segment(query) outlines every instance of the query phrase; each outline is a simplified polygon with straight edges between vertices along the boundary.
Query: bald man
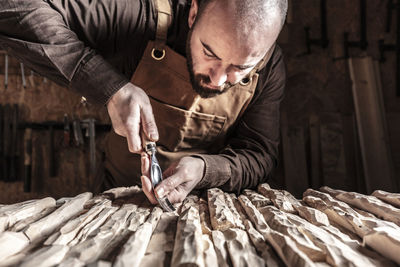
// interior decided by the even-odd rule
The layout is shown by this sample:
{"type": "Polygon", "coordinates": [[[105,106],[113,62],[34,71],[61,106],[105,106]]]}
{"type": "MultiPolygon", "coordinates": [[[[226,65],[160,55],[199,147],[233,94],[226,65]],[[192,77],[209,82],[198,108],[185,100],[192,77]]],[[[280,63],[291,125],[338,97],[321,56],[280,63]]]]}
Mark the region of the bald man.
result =
{"type": "Polygon", "coordinates": [[[144,192],[152,203],[156,203],[155,195],[160,198],[166,197],[173,203],[180,202],[194,189],[218,187],[231,192],[239,192],[245,188],[252,188],[268,180],[277,164],[279,136],[279,108],[283,95],[285,83],[285,71],[281,50],[275,43],[285,19],[288,0],[74,0],[0,0],[0,46],[40,74],[76,91],[92,103],[106,106],[113,125],[113,131],[108,134],[105,150],[104,174],[97,178],[97,190],[120,186],[142,185],[144,192]],[[143,150],[143,140],[157,141],[157,156],[164,173],[164,180],[153,191],[149,175],[150,158],[143,150]]]}

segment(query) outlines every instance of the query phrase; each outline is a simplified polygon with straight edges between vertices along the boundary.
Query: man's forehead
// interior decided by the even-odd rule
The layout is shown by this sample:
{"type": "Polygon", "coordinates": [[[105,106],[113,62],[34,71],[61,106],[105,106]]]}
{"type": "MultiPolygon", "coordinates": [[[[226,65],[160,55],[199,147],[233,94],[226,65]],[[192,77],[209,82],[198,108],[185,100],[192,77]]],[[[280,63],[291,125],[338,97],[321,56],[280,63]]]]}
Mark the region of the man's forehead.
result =
{"type": "Polygon", "coordinates": [[[212,22],[198,31],[196,36],[201,42],[203,47],[217,57],[223,60],[230,60],[231,63],[235,65],[254,65],[263,57],[274,42],[274,38],[270,40],[266,40],[263,36],[252,35],[247,38],[237,37],[235,33],[231,30],[224,28],[212,27],[212,22]]]}
{"type": "Polygon", "coordinates": [[[205,12],[199,23],[201,29],[199,32],[201,40],[207,40],[207,44],[211,46],[218,46],[219,44],[224,42],[229,44],[231,50],[237,50],[237,53],[242,53],[247,56],[254,57],[259,57],[265,54],[275,41],[279,33],[279,29],[275,29],[275,27],[267,28],[241,24],[242,22],[235,21],[233,16],[230,16],[228,11],[233,9],[229,8],[228,2],[235,2],[233,1],[222,1],[218,0],[210,3],[203,12],[205,12]],[[228,7],[224,7],[221,2],[225,2],[228,6],[228,7]]]}

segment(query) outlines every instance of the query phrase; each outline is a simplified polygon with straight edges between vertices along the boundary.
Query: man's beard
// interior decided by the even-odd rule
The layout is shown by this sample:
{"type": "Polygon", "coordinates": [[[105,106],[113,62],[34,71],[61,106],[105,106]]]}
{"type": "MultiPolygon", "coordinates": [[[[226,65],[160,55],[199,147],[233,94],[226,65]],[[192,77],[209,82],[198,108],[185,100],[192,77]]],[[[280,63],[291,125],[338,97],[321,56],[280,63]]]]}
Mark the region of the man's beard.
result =
{"type": "Polygon", "coordinates": [[[206,85],[210,85],[211,81],[209,76],[200,74],[194,74],[193,66],[193,62],[192,58],[190,41],[192,34],[193,28],[189,30],[187,42],[186,46],[186,50],[187,66],[191,81],[192,87],[196,93],[198,93],[201,98],[211,98],[222,94],[228,91],[233,85],[232,83],[226,82],[218,89],[210,89],[201,85],[201,84],[206,85]]]}

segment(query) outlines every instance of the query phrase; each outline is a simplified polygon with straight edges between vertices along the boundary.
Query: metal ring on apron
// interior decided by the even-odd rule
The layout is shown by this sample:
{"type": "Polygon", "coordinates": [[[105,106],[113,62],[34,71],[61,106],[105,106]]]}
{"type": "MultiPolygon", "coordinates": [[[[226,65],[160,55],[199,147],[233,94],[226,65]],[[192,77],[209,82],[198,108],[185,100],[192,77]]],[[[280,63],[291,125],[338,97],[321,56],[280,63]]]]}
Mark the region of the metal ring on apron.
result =
{"type": "Polygon", "coordinates": [[[243,78],[240,82],[239,81],[240,85],[245,86],[249,85],[251,82],[251,78],[245,77],[247,78],[243,78]]]}
{"type": "Polygon", "coordinates": [[[157,60],[161,60],[165,57],[166,51],[165,53],[165,49],[160,50],[155,48],[153,48],[151,52],[151,55],[153,59],[157,60]]]}

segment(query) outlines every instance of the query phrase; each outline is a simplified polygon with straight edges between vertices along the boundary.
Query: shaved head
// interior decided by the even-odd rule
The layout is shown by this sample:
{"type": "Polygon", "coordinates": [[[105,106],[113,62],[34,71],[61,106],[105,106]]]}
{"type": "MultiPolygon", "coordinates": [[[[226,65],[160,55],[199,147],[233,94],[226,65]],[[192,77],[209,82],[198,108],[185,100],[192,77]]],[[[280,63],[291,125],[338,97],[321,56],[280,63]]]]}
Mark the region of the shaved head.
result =
{"type": "Polygon", "coordinates": [[[199,17],[201,17],[211,3],[219,4],[225,8],[227,13],[233,18],[241,29],[251,28],[267,27],[277,27],[282,28],[285,22],[288,5],[287,0],[198,0],[199,4],[199,17]]]}
{"type": "Polygon", "coordinates": [[[273,46],[285,21],[287,8],[287,0],[192,0],[188,21],[190,29],[187,42],[187,63],[193,89],[202,97],[212,97],[223,93],[246,77],[257,64],[273,46]]]}

